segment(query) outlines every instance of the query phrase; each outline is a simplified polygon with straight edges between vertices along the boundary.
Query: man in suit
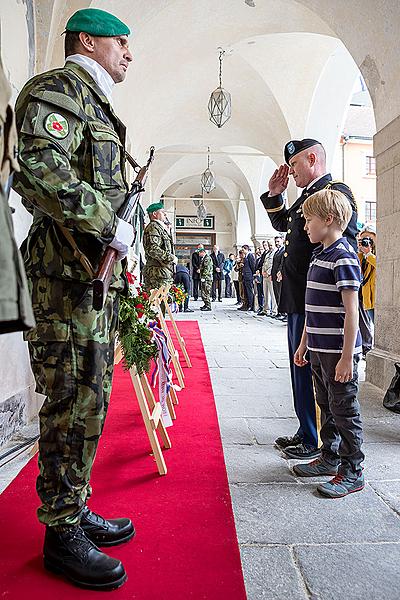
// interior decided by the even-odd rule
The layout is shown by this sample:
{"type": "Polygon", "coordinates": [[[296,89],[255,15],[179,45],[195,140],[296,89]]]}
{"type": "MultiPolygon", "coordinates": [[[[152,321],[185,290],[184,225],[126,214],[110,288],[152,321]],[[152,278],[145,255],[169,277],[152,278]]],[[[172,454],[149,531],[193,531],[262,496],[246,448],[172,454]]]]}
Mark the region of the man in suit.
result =
{"type": "Polygon", "coordinates": [[[243,283],[245,293],[247,301],[247,307],[242,310],[254,311],[254,288],[253,283],[254,279],[254,275],[256,268],[256,261],[255,256],[251,253],[248,245],[243,245],[242,250],[244,254],[243,267],[242,271],[243,283]]]}
{"type": "MultiPolygon", "coordinates": [[[[184,312],[195,312],[189,308],[190,288],[190,273],[188,268],[182,265],[177,264],[175,271],[174,282],[177,286],[178,284],[182,285],[187,295],[184,304],[183,308],[184,312]]],[[[182,309],[182,305],[179,308],[180,312],[182,309]]]]}
{"type": "Polygon", "coordinates": [[[224,277],[223,272],[223,267],[225,260],[224,254],[219,251],[219,247],[215,244],[213,247],[213,252],[211,253],[211,257],[213,265],[213,272],[212,295],[212,301],[216,300],[217,292],[218,290],[218,301],[222,303],[222,281],[224,277]]]}
{"type": "Polygon", "coordinates": [[[203,247],[200,243],[196,249],[193,253],[191,258],[192,268],[193,293],[193,299],[197,302],[199,294],[200,274],[200,261],[199,250],[203,248],[203,247]]]}
{"type": "MultiPolygon", "coordinates": [[[[282,284],[281,273],[283,259],[283,255],[285,250],[284,241],[281,236],[276,236],[274,240],[276,251],[273,257],[272,264],[271,274],[271,278],[276,305],[277,307],[279,304],[282,284]]],[[[275,318],[282,320],[287,320],[286,315],[278,312],[275,318]]]]}
{"type": "Polygon", "coordinates": [[[279,437],[275,442],[288,458],[307,459],[319,456],[314,395],[310,364],[302,368],[295,366],[292,358],[298,347],[304,326],[305,316],[305,298],[306,278],[312,252],[316,246],[311,243],[304,229],[305,221],[302,211],[302,205],[307,197],[324,188],[337,189],[348,198],[353,210],[352,217],[344,234],[352,246],[357,249],[356,237],[357,229],[357,210],[353,195],[349,187],[342,182],[334,182],[326,169],[326,155],[322,144],[315,139],[289,140],[284,149],[285,164],[276,169],[269,182],[269,190],[260,197],[274,228],[279,231],[287,231],[281,271],[282,285],[278,313],[288,313],[288,341],[294,408],[300,424],[295,436],[279,437]],[[289,175],[293,176],[296,186],[303,189],[301,195],[291,207],[287,208],[283,196],[289,181],[289,175]]]}

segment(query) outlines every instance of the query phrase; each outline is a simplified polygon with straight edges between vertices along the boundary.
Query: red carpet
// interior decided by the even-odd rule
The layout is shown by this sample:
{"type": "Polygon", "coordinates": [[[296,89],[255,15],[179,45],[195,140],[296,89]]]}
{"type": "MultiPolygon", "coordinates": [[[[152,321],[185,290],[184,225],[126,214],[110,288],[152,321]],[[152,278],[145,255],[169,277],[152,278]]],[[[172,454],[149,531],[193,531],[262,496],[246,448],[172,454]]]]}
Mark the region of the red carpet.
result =
{"type": "MultiPolygon", "coordinates": [[[[197,322],[180,322],[179,327],[185,338],[193,365],[192,369],[185,368],[187,388],[180,393],[177,419],[168,431],[173,447],[164,453],[169,473],[163,477],[158,476],[153,458],[149,455],[149,444],[128,374],[118,367],[115,374],[111,405],[104,434],[101,441],[92,479],[94,493],[91,502],[92,509],[108,517],[131,516],[137,530],[136,538],[128,544],[108,549],[108,553],[123,560],[128,576],[127,584],[112,593],[114,598],[146,600],[245,600],[245,593],[217,417],[207,364],[197,322]]],[[[77,589],[42,569],[41,555],[43,528],[36,520],[35,513],[38,501],[35,491],[36,457],[24,469],[0,497],[1,564],[0,573],[0,597],[9,600],[80,600],[99,593],[77,589]]]]}

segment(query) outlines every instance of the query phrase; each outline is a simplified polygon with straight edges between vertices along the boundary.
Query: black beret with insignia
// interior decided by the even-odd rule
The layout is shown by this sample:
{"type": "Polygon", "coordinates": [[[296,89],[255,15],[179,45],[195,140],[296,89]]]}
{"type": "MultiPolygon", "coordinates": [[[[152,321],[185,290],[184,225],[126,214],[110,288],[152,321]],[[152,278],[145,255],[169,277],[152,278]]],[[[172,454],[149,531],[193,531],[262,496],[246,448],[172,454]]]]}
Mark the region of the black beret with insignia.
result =
{"type": "Polygon", "coordinates": [[[289,160],[302,151],[315,145],[323,145],[319,141],[309,138],[301,140],[292,140],[288,142],[285,146],[284,151],[285,162],[289,165],[289,160]]]}

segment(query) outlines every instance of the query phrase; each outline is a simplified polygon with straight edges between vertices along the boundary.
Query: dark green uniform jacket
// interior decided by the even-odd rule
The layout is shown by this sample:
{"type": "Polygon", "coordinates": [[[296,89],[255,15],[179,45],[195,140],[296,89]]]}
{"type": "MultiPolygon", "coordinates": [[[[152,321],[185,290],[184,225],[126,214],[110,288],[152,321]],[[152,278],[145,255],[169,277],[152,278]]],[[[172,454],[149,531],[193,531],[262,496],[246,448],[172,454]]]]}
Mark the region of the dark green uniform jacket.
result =
{"type": "Polygon", "coordinates": [[[154,220],[149,223],[144,230],[143,243],[145,254],[146,262],[143,273],[145,286],[147,290],[156,289],[163,285],[167,285],[173,283],[174,269],[174,253],[172,237],[161,223],[154,220]]]}
{"type": "Polygon", "coordinates": [[[14,170],[18,169],[17,156],[17,135],[13,112],[9,103],[11,89],[0,61],[0,203],[0,333],[4,333],[28,329],[34,326],[34,319],[22,260],[14,236],[12,218],[7,199],[6,187],[10,176],[14,170]]]}
{"type": "MultiPolygon", "coordinates": [[[[123,202],[128,188],[125,176],[125,145],[126,129],[115,114],[107,98],[88,73],[78,65],[67,61],[64,68],[56,69],[34,77],[23,88],[16,105],[17,126],[20,134],[19,147],[21,172],[14,179],[14,188],[25,200],[24,204],[33,214],[34,220],[24,245],[24,257],[28,277],[35,278],[45,276],[90,283],[91,278],[74,255],[71,247],[58,226],[62,225],[70,231],[78,247],[89,259],[95,271],[106,245],[112,241],[116,227],[116,212],[123,202]]],[[[121,263],[117,262],[114,272],[113,287],[122,288],[121,263]]]]}

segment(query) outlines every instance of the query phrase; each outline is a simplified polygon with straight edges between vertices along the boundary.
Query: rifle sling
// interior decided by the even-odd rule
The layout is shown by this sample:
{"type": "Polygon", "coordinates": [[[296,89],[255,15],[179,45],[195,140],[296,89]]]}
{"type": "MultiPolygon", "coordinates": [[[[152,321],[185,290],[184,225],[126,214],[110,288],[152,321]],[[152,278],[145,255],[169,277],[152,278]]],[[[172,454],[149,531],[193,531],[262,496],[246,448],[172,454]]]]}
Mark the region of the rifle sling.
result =
{"type": "Polygon", "coordinates": [[[63,234],[73,250],[74,257],[79,261],[92,280],[95,278],[96,274],[90,261],[87,256],[83,253],[81,251],[77,245],[70,231],[66,228],[58,223],[58,225],[63,234]]]}

